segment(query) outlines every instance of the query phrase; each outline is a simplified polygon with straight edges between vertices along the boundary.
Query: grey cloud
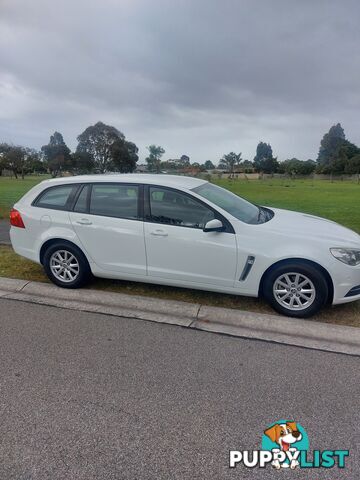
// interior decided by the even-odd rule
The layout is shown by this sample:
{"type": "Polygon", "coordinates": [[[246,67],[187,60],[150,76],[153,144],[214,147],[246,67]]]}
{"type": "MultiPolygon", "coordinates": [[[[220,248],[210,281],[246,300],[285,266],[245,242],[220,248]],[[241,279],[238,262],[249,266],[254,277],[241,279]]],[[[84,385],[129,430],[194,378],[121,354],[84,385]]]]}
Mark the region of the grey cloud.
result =
{"type": "Polygon", "coordinates": [[[151,143],[162,144],[170,158],[187,152],[194,161],[215,160],[229,150],[242,151],[245,157],[252,159],[258,140],[270,141],[274,151],[281,159],[295,155],[301,158],[315,157],[321,136],[333,122],[341,121],[349,139],[360,144],[358,124],[360,69],[358,17],[360,6],[355,0],[340,2],[333,0],[225,0],[102,0],[65,0],[55,6],[49,1],[0,0],[0,139],[40,147],[54,130],[62,131],[69,145],[75,147],[77,135],[89,124],[100,120],[113,124],[139,145],[141,154],[146,155],[145,146],[151,143]]]}

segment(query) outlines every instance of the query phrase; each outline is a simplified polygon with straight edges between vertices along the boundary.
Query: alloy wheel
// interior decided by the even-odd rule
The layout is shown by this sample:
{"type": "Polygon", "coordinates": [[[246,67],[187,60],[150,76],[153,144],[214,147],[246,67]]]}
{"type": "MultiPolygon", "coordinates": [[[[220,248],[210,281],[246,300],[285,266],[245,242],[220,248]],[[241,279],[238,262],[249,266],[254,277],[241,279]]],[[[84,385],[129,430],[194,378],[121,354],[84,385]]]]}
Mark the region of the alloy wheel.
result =
{"type": "Polygon", "coordinates": [[[57,250],[51,255],[50,260],[50,269],[55,278],[62,282],[68,283],[72,282],[78,278],[80,271],[80,266],[78,261],[76,257],[70,252],[66,250],[57,250]]]}
{"type": "Polygon", "coordinates": [[[280,275],[275,281],[273,285],[273,291],[274,297],[279,304],[289,310],[296,311],[304,310],[312,305],[316,296],[316,290],[314,284],[306,275],[295,272],[288,272],[280,275]]]}

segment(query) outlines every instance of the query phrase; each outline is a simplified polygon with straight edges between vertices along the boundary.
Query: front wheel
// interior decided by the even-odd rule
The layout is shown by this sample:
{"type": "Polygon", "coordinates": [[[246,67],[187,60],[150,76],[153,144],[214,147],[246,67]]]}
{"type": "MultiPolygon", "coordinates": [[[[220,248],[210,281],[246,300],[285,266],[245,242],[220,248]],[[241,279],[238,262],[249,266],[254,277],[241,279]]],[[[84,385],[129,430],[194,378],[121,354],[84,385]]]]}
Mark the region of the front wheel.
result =
{"type": "Polygon", "coordinates": [[[49,247],[44,254],[43,265],[46,273],[50,280],[57,285],[64,288],[78,288],[84,285],[88,280],[90,276],[90,268],[86,258],[80,249],[70,244],[64,243],[57,243],[49,247]]]}
{"type": "Polygon", "coordinates": [[[263,294],[265,298],[276,311],[287,316],[301,318],[307,318],[317,313],[326,303],[328,296],[328,288],[326,280],[320,270],[309,264],[303,264],[299,262],[291,262],[277,266],[269,271],[264,280],[263,287],[263,294]]]}

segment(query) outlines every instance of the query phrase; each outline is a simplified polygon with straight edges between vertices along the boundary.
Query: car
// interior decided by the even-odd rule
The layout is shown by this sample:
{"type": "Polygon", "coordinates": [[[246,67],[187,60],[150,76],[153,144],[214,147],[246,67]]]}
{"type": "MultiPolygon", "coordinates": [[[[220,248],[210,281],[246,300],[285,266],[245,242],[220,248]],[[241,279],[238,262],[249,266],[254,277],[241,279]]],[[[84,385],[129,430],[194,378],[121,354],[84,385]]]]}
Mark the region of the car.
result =
{"type": "Polygon", "coordinates": [[[264,297],[276,311],[291,317],[308,317],[315,314],[326,304],[340,304],[360,299],[360,235],[331,221],[308,214],[255,205],[225,189],[199,178],[157,174],[106,174],[60,178],[43,181],[33,188],[15,205],[10,215],[10,237],[15,252],[42,265],[50,280],[62,288],[77,288],[85,284],[91,276],[167,285],[256,297],[264,297]]]}

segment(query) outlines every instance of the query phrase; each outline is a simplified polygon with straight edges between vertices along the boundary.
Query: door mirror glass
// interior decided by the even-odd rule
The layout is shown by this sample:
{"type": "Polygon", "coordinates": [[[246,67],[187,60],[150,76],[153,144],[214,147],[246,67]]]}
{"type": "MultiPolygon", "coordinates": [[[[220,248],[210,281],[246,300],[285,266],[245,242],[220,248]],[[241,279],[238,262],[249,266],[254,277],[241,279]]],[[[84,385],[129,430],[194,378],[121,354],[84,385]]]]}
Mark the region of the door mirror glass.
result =
{"type": "Polygon", "coordinates": [[[216,219],[214,219],[207,222],[203,230],[205,232],[219,232],[224,231],[224,227],[225,228],[223,224],[220,220],[216,219]]]}

